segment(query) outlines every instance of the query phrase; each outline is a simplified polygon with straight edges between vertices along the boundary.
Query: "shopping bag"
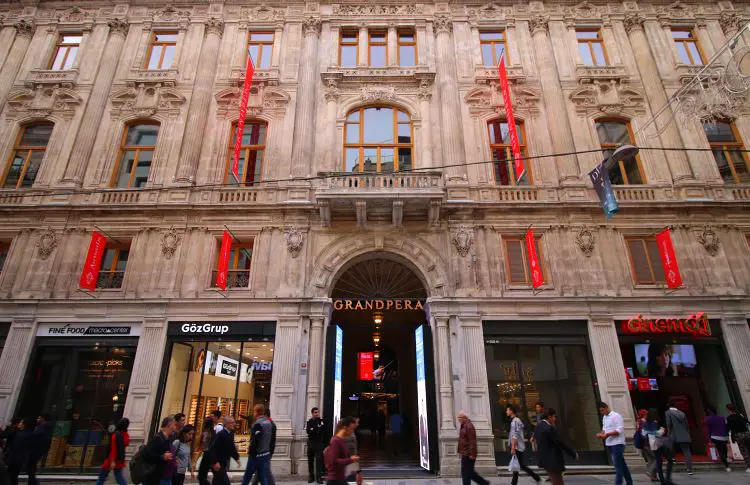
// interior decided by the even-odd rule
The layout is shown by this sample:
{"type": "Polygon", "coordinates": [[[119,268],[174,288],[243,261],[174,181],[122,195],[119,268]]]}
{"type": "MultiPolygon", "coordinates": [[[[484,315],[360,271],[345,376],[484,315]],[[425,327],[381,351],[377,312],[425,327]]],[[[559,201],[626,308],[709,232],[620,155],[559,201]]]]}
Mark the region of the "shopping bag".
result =
{"type": "Polygon", "coordinates": [[[730,442],[730,449],[729,458],[733,460],[734,461],[742,462],[744,459],[741,453],[738,443],[734,442],[730,442]]]}
{"type": "Polygon", "coordinates": [[[709,452],[708,454],[711,460],[715,462],[719,462],[719,457],[718,452],[715,445],[711,442],[707,443],[707,448],[709,452]]]}
{"type": "Polygon", "coordinates": [[[512,473],[515,472],[520,472],[521,468],[520,463],[516,455],[513,455],[511,459],[508,467],[508,471],[512,473]]]}

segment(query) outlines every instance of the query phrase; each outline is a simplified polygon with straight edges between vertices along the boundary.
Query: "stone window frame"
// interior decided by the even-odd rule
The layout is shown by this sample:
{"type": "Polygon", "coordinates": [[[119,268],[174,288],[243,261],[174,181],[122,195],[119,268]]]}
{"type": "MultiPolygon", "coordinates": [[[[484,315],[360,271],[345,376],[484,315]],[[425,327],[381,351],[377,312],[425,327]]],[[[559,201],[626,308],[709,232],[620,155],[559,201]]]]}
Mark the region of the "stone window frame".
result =
{"type": "Polygon", "coordinates": [[[576,38],[576,51],[577,59],[580,60],[583,66],[595,68],[598,67],[606,67],[612,65],[605,41],[602,26],[590,25],[574,25],[574,31],[576,38]],[[578,36],[578,34],[583,32],[596,32],[597,36],[596,40],[601,46],[604,58],[604,64],[598,64],[591,47],[591,39],[583,39],[584,42],[578,36]],[[580,47],[581,43],[585,43],[589,44],[589,49],[591,52],[593,64],[587,64],[580,58],[580,47]]]}
{"type": "Polygon", "coordinates": [[[654,270],[655,265],[663,271],[656,241],[655,234],[630,234],[623,236],[623,242],[628,259],[628,263],[633,284],[635,288],[662,288],[666,286],[666,277],[662,280],[657,279],[658,276],[654,270]],[[645,253],[652,277],[652,281],[640,281],[638,277],[630,243],[634,241],[641,241],[642,246],[645,246],[645,253]],[[649,253],[655,249],[654,255],[649,253]],[[652,256],[655,256],[655,261],[652,261],[652,256]],[[651,248],[648,244],[652,244],[651,248]]]}
{"type": "Polygon", "coordinates": [[[282,43],[284,39],[284,23],[279,21],[260,21],[256,23],[252,23],[247,21],[242,21],[237,24],[236,40],[232,42],[233,48],[231,56],[231,67],[232,71],[240,70],[244,74],[246,70],[247,62],[247,57],[249,53],[249,41],[251,33],[269,33],[273,34],[273,43],[271,53],[271,61],[269,68],[261,69],[258,65],[254,66],[256,74],[260,71],[266,72],[280,69],[281,60],[280,55],[283,49],[282,43]]]}
{"type": "Polygon", "coordinates": [[[49,24],[46,30],[49,35],[45,43],[43,54],[39,59],[37,66],[34,70],[45,71],[51,71],[51,67],[57,48],[59,38],[64,35],[81,35],[82,39],[79,45],[79,49],[75,61],[69,70],[61,70],[52,72],[68,72],[77,70],[88,51],[91,46],[89,42],[93,25],[91,22],[81,23],[62,22],[57,24],[49,24]]]}
{"type": "Polygon", "coordinates": [[[420,56],[419,55],[419,45],[417,35],[417,31],[415,27],[407,26],[400,26],[396,28],[396,50],[397,60],[396,64],[400,67],[415,67],[419,65],[420,56]],[[402,65],[401,60],[401,46],[414,46],[414,64],[409,66],[402,65]],[[409,32],[413,37],[413,42],[401,42],[401,34],[409,32]]]}
{"type": "MultiPolygon", "coordinates": [[[[182,56],[184,48],[187,30],[190,25],[197,26],[202,24],[190,24],[184,21],[176,22],[161,22],[147,21],[141,25],[140,39],[138,39],[135,52],[137,53],[133,58],[130,70],[131,73],[146,72],[151,72],[147,68],[152,36],[156,32],[164,32],[168,31],[177,33],[177,38],[174,57],[170,68],[162,71],[179,71],[183,61],[182,56]]],[[[129,35],[133,32],[132,26],[129,35]]],[[[199,56],[198,51],[194,55],[199,56]]]]}
{"type": "MultiPolygon", "coordinates": [[[[672,49],[676,56],[677,65],[696,67],[701,67],[705,65],[709,58],[706,55],[702,48],[698,33],[698,25],[689,25],[678,23],[669,25],[670,37],[669,39],[672,49]],[[678,43],[686,43],[686,41],[677,39],[674,38],[674,31],[688,31],[692,35],[692,39],[690,39],[695,45],[700,59],[700,63],[690,62],[692,63],[685,63],[679,53],[678,43]]],[[[692,54],[687,50],[688,55],[692,58],[692,54]]]]}
{"type": "MultiPolygon", "coordinates": [[[[708,135],[705,130],[705,124],[700,124],[706,137],[706,142],[711,149],[720,148],[723,150],[730,149],[734,149],[745,150],[745,144],[735,120],[726,118],[717,120],[714,122],[729,125],[735,138],[734,142],[712,142],[708,139],[708,135]]],[[[711,155],[714,160],[714,165],[719,178],[726,184],[731,183],[738,184],[746,182],[739,182],[734,164],[730,157],[726,157],[730,163],[730,168],[734,182],[728,182],[724,180],[718,168],[713,151],[711,155]]],[[[745,152],[739,152],[741,157],[745,160],[746,170],[750,173],[750,156],[745,152]]]]}
{"type": "MultiPolygon", "coordinates": [[[[629,140],[622,142],[636,145],[635,134],[632,125],[632,120],[628,118],[620,116],[598,116],[593,119],[593,125],[596,143],[603,151],[607,149],[613,149],[616,147],[604,147],[598,136],[597,124],[600,122],[614,122],[626,125],[629,136],[629,140]]],[[[649,182],[643,162],[639,153],[635,157],[635,158],[639,172],[643,182],[640,184],[633,184],[629,183],[621,184],[612,184],[621,187],[626,187],[642,185],[648,185],[649,182]]],[[[628,180],[623,167],[623,163],[622,160],[619,164],[620,172],[624,180],[628,180]]]]}
{"type": "MultiPolygon", "coordinates": [[[[243,240],[238,242],[233,238],[230,248],[235,251],[235,257],[233,262],[230,258],[227,282],[227,291],[234,290],[248,290],[252,289],[253,270],[257,263],[254,263],[254,253],[256,238],[255,236],[246,236],[243,240]],[[248,277],[248,282],[247,286],[234,287],[230,285],[230,276],[233,271],[238,272],[243,271],[247,271],[248,277]],[[239,250],[250,250],[249,268],[240,270],[236,268],[239,258],[239,250]]],[[[213,253],[212,264],[209,271],[209,283],[208,288],[215,291],[221,291],[217,286],[216,278],[218,271],[218,261],[221,249],[222,239],[218,235],[214,237],[215,243],[215,250],[213,253]]]]}
{"type": "MultiPolygon", "coordinates": [[[[526,246],[525,235],[520,233],[505,233],[501,235],[502,253],[504,265],[504,280],[506,289],[510,290],[521,289],[527,290],[532,288],[532,283],[526,246]],[[526,282],[516,282],[511,280],[510,262],[510,258],[508,250],[508,242],[519,242],[522,254],[526,282]]],[[[544,284],[535,290],[550,289],[553,287],[549,265],[545,256],[546,252],[542,245],[543,233],[536,233],[534,237],[536,245],[538,259],[542,268],[542,273],[544,280],[544,284]]]]}
{"type": "Polygon", "coordinates": [[[85,31],[81,30],[76,31],[73,29],[63,29],[57,31],[57,39],[48,58],[48,61],[44,69],[52,71],[53,70],[57,72],[69,71],[77,69],[80,64],[81,58],[84,51],[84,42],[87,35],[85,31]],[[53,69],[54,63],[58,52],[61,47],[62,39],[66,36],[72,36],[74,35],[80,35],[81,40],[78,44],[78,49],[73,63],[69,69],[53,69]]]}
{"type": "Polygon", "coordinates": [[[108,240],[102,253],[102,258],[100,264],[102,265],[99,273],[99,277],[97,280],[96,291],[122,291],[125,287],[125,279],[128,275],[128,265],[132,251],[132,241],[108,240]],[[128,252],[128,258],[126,262],[125,267],[122,271],[122,280],[119,286],[100,286],[100,282],[103,276],[109,275],[109,282],[112,283],[117,272],[116,269],[124,251],[128,252]],[[115,251],[115,256],[108,270],[103,265],[109,251],[115,251]]]}
{"type": "Polygon", "coordinates": [[[360,62],[360,45],[362,41],[359,30],[359,28],[350,26],[342,26],[338,29],[337,50],[337,59],[336,66],[347,68],[354,68],[358,66],[360,62]],[[342,66],[342,49],[344,46],[355,47],[355,64],[352,66],[342,66]],[[343,41],[345,33],[353,33],[356,40],[356,43],[344,43],[343,41]]]}
{"type": "MultiPolygon", "coordinates": [[[[223,184],[240,187],[256,187],[268,178],[267,171],[267,167],[270,127],[270,122],[257,117],[252,117],[248,116],[245,121],[245,127],[252,124],[264,125],[266,129],[265,140],[262,145],[252,145],[262,147],[263,155],[261,160],[260,179],[253,181],[253,184],[247,185],[244,180],[237,184],[233,184],[230,173],[230,169],[233,159],[234,143],[239,119],[231,121],[228,139],[226,145],[226,150],[227,154],[225,164],[223,180],[223,184]]],[[[243,164],[243,155],[241,150],[239,164],[243,164]]],[[[247,178],[247,170],[242,172],[247,178]]]]}
{"type": "MultiPolygon", "coordinates": [[[[484,121],[486,129],[484,135],[486,139],[486,145],[489,151],[489,158],[486,160],[492,160],[491,169],[491,180],[493,180],[495,186],[502,187],[534,187],[534,182],[533,171],[531,167],[531,160],[525,159],[529,157],[530,145],[526,129],[526,121],[522,118],[515,118],[516,125],[520,126],[521,132],[521,151],[528,176],[528,184],[517,186],[514,173],[512,179],[512,183],[505,185],[499,184],[495,177],[495,163],[490,135],[490,125],[494,122],[498,121],[507,123],[507,117],[503,116],[494,116],[484,121]]],[[[507,162],[512,165],[512,152],[507,162]]]]}
{"type": "Polygon", "coordinates": [[[175,65],[177,56],[177,47],[179,39],[179,31],[176,29],[152,29],[149,35],[146,54],[144,60],[140,68],[147,71],[167,71],[173,69],[175,65]],[[157,40],[157,35],[175,35],[174,46],[175,50],[170,65],[167,67],[163,67],[162,63],[164,59],[164,53],[166,52],[166,48],[173,44],[170,42],[161,42],[157,40]],[[154,69],[149,68],[151,61],[154,49],[158,45],[164,45],[165,47],[161,54],[158,67],[154,69]]]}
{"type": "Polygon", "coordinates": [[[490,65],[485,64],[484,54],[482,48],[483,45],[488,44],[492,45],[493,53],[493,57],[495,53],[495,44],[503,44],[503,53],[499,56],[497,56],[497,63],[504,53],[506,67],[511,65],[511,60],[509,49],[509,43],[508,30],[507,26],[489,27],[481,26],[478,28],[479,42],[479,52],[481,60],[481,66],[486,67],[497,67],[498,64],[490,65]],[[502,40],[494,40],[483,42],[482,37],[483,33],[493,34],[498,33],[502,35],[502,40]]]}
{"type": "MultiPolygon", "coordinates": [[[[26,190],[33,189],[36,184],[40,181],[40,175],[44,168],[48,164],[47,160],[55,139],[56,129],[59,122],[49,119],[29,119],[17,122],[15,132],[11,138],[12,142],[9,141],[6,156],[2,158],[3,162],[0,173],[0,191],[13,190],[26,190]],[[43,149],[44,154],[40,163],[39,168],[31,187],[24,188],[17,186],[23,180],[20,176],[15,188],[4,188],[14,155],[18,149],[22,149],[20,143],[24,133],[27,128],[34,125],[51,125],[53,127],[46,145],[43,149]]],[[[26,150],[42,150],[34,148],[26,148],[26,150]]]]}
{"type": "MultiPolygon", "coordinates": [[[[149,167],[149,174],[146,184],[141,188],[146,188],[152,178],[152,173],[156,156],[159,139],[163,128],[161,122],[149,119],[137,119],[130,122],[125,123],[118,148],[117,155],[112,168],[112,174],[108,188],[112,189],[129,190],[138,190],[142,187],[134,187],[130,185],[135,175],[135,170],[137,166],[133,168],[128,187],[124,188],[117,187],[118,181],[118,176],[121,166],[123,154],[128,151],[128,146],[125,145],[125,141],[132,127],[142,125],[147,125],[158,126],[156,142],[151,151],[151,164],[149,167]]],[[[136,152],[140,152],[141,148],[135,148],[136,152]]],[[[151,147],[150,144],[145,147],[151,147]]]]}
{"type": "Polygon", "coordinates": [[[247,29],[246,36],[245,63],[247,65],[247,59],[250,54],[250,45],[259,45],[258,56],[260,60],[260,63],[253,63],[255,69],[269,69],[273,68],[272,62],[273,60],[274,47],[276,34],[274,30],[270,29],[253,29],[247,29]],[[261,66],[265,60],[263,56],[263,51],[262,46],[270,44],[271,50],[269,54],[268,67],[264,68],[261,66]],[[253,41],[252,38],[253,34],[269,34],[272,36],[271,41],[258,41],[260,40],[253,41]]]}
{"type": "MultiPolygon", "coordinates": [[[[346,153],[347,149],[359,149],[361,154],[365,148],[377,148],[379,157],[379,151],[382,146],[388,146],[394,149],[394,172],[398,172],[398,148],[411,148],[411,170],[415,169],[417,160],[415,148],[415,122],[414,117],[408,109],[395,104],[376,102],[377,103],[363,104],[349,109],[343,119],[342,142],[342,157],[339,167],[342,173],[377,174],[389,173],[378,170],[375,172],[366,172],[362,171],[350,172],[346,172],[346,153]],[[364,110],[369,108],[387,108],[393,110],[394,114],[394,119],[393,124],[394,134],[398,137],[398,125],[403,123],[398,121],[398,113],[402,112],[409,117],[409,121],[411,136],[411,144],[399,144],[396,139],[393,144],[374,144],[364,143],[364,110]],[[360,112],[360,120],[357,124],[360,126],[359,131],[359,141],[356,143],[347,143],[347,125],[352,123],[348,122],[348,118],[356,111],[360,112]]],[[[360,159],[360,167],[365,162],[360,159]]],[[[380,165],[379,159],[376,165],[380,165]]]]}

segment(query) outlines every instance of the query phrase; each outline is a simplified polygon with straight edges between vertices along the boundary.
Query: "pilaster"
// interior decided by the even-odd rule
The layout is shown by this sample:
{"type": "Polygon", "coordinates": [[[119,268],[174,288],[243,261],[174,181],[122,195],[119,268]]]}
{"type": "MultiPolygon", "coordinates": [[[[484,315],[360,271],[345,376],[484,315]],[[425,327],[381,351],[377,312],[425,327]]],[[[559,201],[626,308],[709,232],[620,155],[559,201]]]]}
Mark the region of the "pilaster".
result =
{"type": "Polygon", "coordinates": [[[16,34],[10,51],[0,72],[0,111],[5,105],[8,94],[13,86],[35,31],[35,26],[33,22],[28,22],[25,20],[20,20],[14,24],[16,34]]]}
{"type": "Polygon", "coordinates": [[[723,339],[728,353],[728,359],[732,366],[745,410],[750,409],[750,328],[748,324],[747,316],[743,314],[724,314],[721,321],[723,339]]]}
{"type": "Polygon", "coordinates": [[[292,144],[292,156],[291,173],[292,177],[303,177],[309,175],[312,166],[314,142],[317,81],[318,47],[321,30],[321,20],[316,17],[309,17],[304,20],[303,27],[303,42],[299,68],[299,82],[295,99],[295,111],[294,130],[292,144]]]}
{"type": "Polygon", "coordinates": [[[0,369],[4,369],[0,373],[0,419],[7,423],[14,412],[22,385],[26,369],[29,363],[37,326],[35,319],[24,317],[13,319],[0,360],[0,369]]]}

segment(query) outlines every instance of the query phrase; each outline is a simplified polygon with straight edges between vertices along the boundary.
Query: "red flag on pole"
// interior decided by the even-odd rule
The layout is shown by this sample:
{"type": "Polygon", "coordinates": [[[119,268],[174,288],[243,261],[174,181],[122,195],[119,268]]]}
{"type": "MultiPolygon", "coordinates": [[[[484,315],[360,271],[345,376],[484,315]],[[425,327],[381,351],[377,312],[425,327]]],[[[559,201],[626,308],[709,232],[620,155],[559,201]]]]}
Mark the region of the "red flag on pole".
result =
{"type": "Polygon", "coordinates": [[[504,51],[500,58],[498,68],[500,84],[506,115],[506,119],[508,127],[513,159],[516,182],[518,184],[526,172],[519,143],[513,111],[509,86],[505,64],[504,55],[504,51]]]}
{"type": "Polygon", "coordinates": [[[95,291],[97,284],[99,274],[107,239],[103,234],[93,231],[91,240],[85,262],[79,282],[80,288],[91,291],[95,291]]]}
{"type": "Polygon", "coordinates": [[[656,239],[663,268],[668,288],[673,289],[681,287],[683,283],[676,258],[672,242],[670,230],[668,228],[657,234],[656,239]]]}
{"type": "Polygon", "coordinates": [[[544,284],[544,279],[542,270],[539,262],[533,230],[529,229],[525,236],[532,280],[532,285],[534,289],[538,288],[544,284]]]}
{"type": "Polygon", "coordinates": [[[237,127],[236,139],[234,148],[232,168],[231,174],[237,182],[240,183],[239,170],[239,159],[245,122],[250,90],[254,73],[254,67],[252,59],[248,51],[247,66],[240,103],[239,116],[237,127]]]}
{"type": "Polygon", "coordinates": [[[219,288],[226,291],[227,285],[228,270],[229,264],[229,260],[231,249],[232,237],[228,230],[223,232],[222,243],[219,256],[217,272],[217,279],[216,283],[219,288]]]}

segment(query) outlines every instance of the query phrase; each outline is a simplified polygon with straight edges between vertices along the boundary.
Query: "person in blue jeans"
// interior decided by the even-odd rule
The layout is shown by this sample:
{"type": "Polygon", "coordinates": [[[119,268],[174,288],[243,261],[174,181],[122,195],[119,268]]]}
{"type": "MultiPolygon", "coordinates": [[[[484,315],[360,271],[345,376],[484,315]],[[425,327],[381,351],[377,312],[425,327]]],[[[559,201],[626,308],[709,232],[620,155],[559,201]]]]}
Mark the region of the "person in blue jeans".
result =
{"type": "Polygon", "coordinates": [[[261,485],[269,485],[269,476],[271,452],[271,447],[273,435],[273,426],[271,422],[265,415],[265,405],[259,404],[254,406],[253,411],[254,424],[251,429],[251,437],[248,461],[242,481],[242,485],[249,485],[256,471],[261,485]]]}
{"type": "Polygon", "coordinates": [[[603,420],[602,432],[596,435],[599,438],[605,440],[605,444],[610,452],[615,470],[616,474],[615,479],[615,485],[622,485],[624,479],[627,485],[633,485],[633,480],[624,458],[625,441],[624,428],[624,422],[622,416],[618,413],[611,410],[606,402],[599,402],[599,410],[603,420]]]}

